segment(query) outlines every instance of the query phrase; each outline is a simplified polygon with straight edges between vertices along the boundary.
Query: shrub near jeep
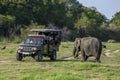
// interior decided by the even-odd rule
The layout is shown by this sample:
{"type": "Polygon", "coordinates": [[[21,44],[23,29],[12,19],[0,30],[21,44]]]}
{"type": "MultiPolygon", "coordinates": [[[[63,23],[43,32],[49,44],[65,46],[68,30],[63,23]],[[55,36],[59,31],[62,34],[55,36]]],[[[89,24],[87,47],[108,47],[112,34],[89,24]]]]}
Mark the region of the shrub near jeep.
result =
{"type": "Polygon", "coordinates": [[[50,42],[50,37],[42,35],[30,35],[25,39],[24,44],[21,44],[18,49],[17,51],[16,58],[19,62],[20,61],[24,58],[23,57],[29,56],[33,57],[36,61],[42,61],[43,57],[43,56],[47,56],[50,57],[51,60],[56,60],[56,50],[54,46],[50,44],[51,40],[50,42]]]}

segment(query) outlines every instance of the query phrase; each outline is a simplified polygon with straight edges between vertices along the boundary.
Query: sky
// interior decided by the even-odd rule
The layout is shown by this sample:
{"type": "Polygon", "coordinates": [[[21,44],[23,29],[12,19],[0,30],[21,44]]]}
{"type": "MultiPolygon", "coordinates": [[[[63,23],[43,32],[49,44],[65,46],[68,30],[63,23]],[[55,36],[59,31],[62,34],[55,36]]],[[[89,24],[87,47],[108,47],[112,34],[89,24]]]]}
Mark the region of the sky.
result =
{"type": "Polygon", "coordinates": [[[120,0],[78,0],[83,6],[90,7],[96,7],[97,8],[97,12],[98,11],[104,15],[105,15],[107,19],[112,19],[112,17],[113,17],[115,13],[120,11],[120,0]]]}

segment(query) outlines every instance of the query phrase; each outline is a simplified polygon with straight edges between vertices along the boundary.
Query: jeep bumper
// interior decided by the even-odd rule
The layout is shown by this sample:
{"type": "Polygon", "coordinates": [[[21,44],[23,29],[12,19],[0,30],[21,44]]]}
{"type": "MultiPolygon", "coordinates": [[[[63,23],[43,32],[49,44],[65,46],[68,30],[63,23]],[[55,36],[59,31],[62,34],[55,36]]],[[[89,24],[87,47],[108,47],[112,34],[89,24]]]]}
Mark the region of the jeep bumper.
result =
{"type": "Polygon", "coordinates": [[[29,51],[29,52],[18,50],[17,52],[24,55],[32,55],[36,53],[36,51],[29,51]]]}

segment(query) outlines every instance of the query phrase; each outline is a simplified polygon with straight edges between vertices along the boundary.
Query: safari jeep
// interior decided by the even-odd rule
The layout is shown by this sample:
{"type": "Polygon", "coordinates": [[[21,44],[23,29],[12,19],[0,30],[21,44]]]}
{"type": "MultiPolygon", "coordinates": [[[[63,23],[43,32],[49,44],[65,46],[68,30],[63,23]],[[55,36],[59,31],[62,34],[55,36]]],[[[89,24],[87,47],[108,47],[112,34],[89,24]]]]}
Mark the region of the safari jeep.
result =
{"type": "MultiPolygon", "coordinates": [[[[46,32],[43,36],[43,34],[40,34],[41,30],[40,32],[39,30],[39,32],[39,34],[36,34],[28,35],[24,42],[24,44],[21,44],[18,49],[17,51],[16,58],[18,61],[21,61],[24,57],[29,56],[33,57],[36,61],[42,61],[43,57],[43,56],[51,58],[49,59],[52,60],[56,60],[57,56],[58,46],[59,48],[58,44],[59,45],[52,36],[49,36],[50,34],[50,32],[52,32],[54,30],[50,31],[49,33],[48,29],[47,31],[45,31],[44,32],[46,32]]],[[[51,35],[53,35],[57,33],[52,33],[51,35]]],[[[43,32],[43,31],[44,30],[41,31],[43,32]]]]}

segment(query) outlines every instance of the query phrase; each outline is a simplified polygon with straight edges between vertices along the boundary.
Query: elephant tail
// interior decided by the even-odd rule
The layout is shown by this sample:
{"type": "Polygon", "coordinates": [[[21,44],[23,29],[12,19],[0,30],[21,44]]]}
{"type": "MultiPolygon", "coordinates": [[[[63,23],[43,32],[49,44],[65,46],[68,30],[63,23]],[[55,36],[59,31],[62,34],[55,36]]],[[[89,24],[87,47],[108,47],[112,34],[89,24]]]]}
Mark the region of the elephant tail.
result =
{"type": "Polygon", "coordinates": [[[102,46],[103,48],[102,43],[100,40],[99,44],[98,55],[97,55],[99,58],[102,52],[102,46]]]}
{"type": "MultiPolygon", "coordinates": [[[[99,49],[100,53],[101,53],[103,46],[101,40],[100,43],[100,48],[99,49]]],[[[106,47],[106,46],[105,45],[105,47],[106,47]]]]}

